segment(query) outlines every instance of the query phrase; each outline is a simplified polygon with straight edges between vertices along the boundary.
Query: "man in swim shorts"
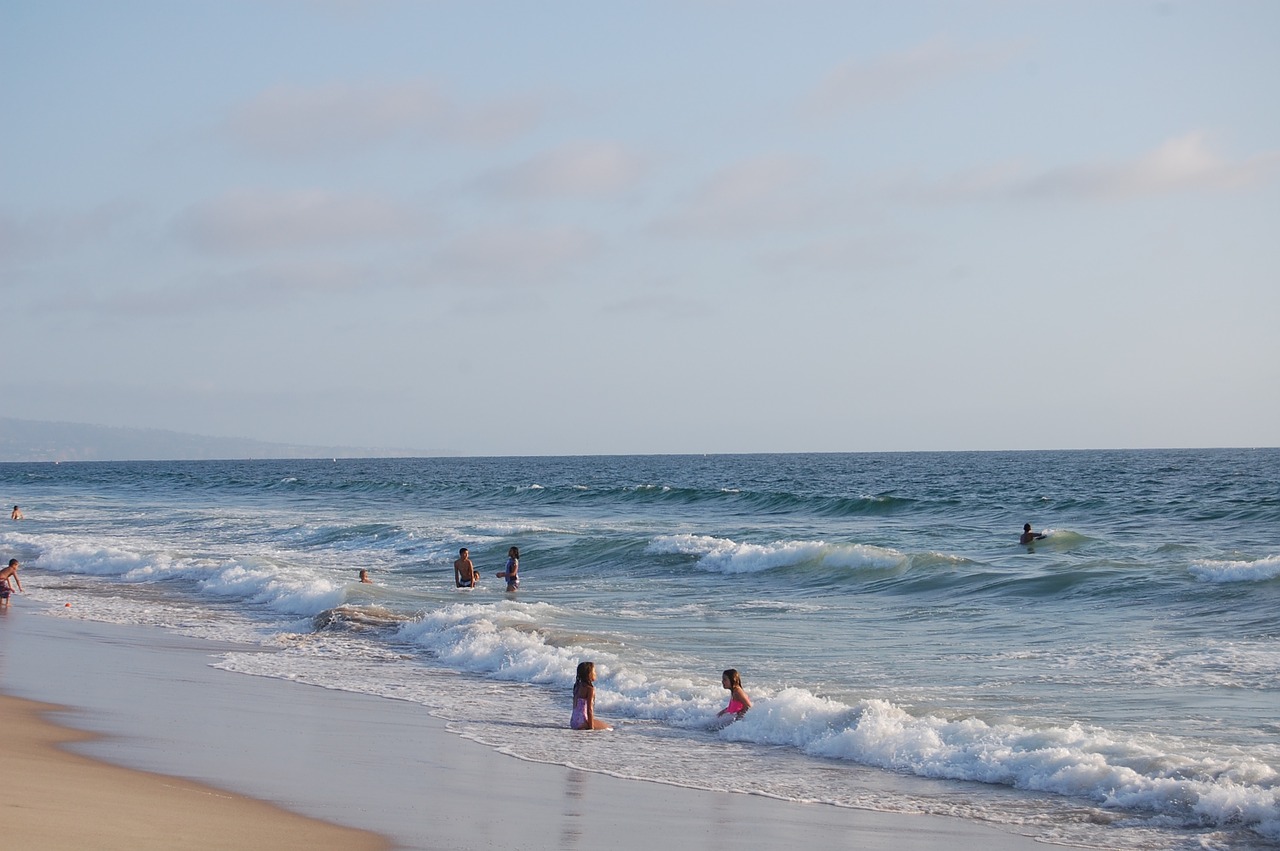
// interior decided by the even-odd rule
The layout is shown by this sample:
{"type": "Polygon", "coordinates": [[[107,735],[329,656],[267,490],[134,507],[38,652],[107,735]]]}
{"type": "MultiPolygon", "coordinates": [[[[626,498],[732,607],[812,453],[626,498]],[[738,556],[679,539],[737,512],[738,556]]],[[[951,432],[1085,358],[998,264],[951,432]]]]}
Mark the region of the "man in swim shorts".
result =
{"type": "Polygon", "coordinates": [[[18,574],[18,569],[20,565],[17,559],[10,559],[7,567],[0,569],[0,599],[6,606],[12,591],[10,584],[10,579],[15,584],[19,592],[23,591],[18,574]]]}
{"type": "Polygon", "coordinates": [[[461,547],[459,558],[454,562],[455,574],[455,585],[459,588],[474,588],[476,583],[476,573],[475,568],[469,557],[469,550],[461,547]]]}

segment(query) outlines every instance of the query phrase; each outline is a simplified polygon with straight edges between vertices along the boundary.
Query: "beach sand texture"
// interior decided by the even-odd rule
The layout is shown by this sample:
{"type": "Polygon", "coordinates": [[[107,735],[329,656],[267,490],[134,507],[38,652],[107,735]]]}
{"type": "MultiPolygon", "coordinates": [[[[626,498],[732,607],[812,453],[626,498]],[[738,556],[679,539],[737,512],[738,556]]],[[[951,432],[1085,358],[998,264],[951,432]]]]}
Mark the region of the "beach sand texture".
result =
{"type": "Polygon", "coordinates": [[[514,759],[457,736],[415,704],[231,673],[209,667],[215,647],[153,628],[123,627],[48,615],[32,601],[21,600],[0,615],[0,691],[25,699],[0,702],[7,733],[0,755],[4,848],[176,848],[645,849],[669,847],[702,849],[843,848],[902,851],[974,848],[1007,851],[1043,847],[1030,839],[957,819],[880,813],[640,782],[514,759]]]}
{"type": "Polygon", "coordinates": [[[122,768],[66,751],[61,745],[91,739],[92,735],[50,723],[44,716],[60,707],[0,695],[0,715],[4,720],[5,739],[0,756],[0,788],[5,789],[0,811],[0,846],[10,849],[44,849],[48,851],[82,851],[88,849],[350,849],[354,851],[378,851],[391,848],[391,843],[378,835],[307,818],[267,803],[178,778],[122,768]]]}

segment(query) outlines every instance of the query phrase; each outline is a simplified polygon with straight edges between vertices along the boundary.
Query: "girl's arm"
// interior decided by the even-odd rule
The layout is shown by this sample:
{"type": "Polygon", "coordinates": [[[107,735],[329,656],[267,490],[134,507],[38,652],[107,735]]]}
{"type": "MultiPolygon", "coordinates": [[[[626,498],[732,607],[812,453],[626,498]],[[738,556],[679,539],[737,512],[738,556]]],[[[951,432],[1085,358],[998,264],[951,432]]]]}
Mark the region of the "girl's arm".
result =
{"type": "Polygon", "coordinates": [[[584,684],[581,695],[586,701],[585,708],[586,729],[595,729],[594,712],[594,686],[590,684],[584,684]]]}

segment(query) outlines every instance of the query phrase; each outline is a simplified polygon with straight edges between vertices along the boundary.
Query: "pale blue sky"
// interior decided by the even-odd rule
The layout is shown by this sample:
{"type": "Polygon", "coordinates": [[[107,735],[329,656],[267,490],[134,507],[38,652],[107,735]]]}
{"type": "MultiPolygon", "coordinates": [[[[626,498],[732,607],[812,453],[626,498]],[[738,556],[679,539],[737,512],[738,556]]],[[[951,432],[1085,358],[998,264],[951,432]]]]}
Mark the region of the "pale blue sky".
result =
{"type": "Polygon", "coordinates": [[[914,450],[1280,445],[1280,4],[1269,2],[734,2],[475,3],[314,0],[84,2],[0,0],[0,280],[8,357],[0,385],[4,416],[166,429],[285,442],[447,450],[473,454],[914,450]]]}

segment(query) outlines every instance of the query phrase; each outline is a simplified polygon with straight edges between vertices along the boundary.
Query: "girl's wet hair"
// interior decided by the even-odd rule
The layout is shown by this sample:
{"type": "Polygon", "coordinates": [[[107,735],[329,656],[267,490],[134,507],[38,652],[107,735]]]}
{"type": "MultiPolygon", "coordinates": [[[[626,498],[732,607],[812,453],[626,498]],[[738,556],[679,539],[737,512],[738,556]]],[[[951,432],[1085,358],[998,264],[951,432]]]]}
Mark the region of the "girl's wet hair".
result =
{"type": "Polygon", "coordinates": [[[727,679],[729,682],[730,687],[741,687],[740,675],[737,669],[726,669],[723,673],[722,678],[727,679]]]}
{"type": "Polygon", "coordinates": [[[584,661],[577,665],[576,676],[577,682],[589,682],[594,671],[594,662],[588,661],[584,661]]]}

